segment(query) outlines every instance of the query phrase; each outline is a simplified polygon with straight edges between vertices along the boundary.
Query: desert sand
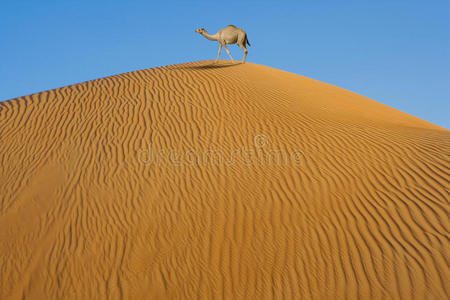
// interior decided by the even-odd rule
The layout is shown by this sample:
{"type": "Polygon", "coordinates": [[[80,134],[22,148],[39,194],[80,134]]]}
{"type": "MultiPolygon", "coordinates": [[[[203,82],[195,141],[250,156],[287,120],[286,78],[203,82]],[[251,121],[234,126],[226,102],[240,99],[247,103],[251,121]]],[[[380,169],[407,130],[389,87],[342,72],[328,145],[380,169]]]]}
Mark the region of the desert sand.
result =
{"type": "Polygon", "coordinates": [[[131,72],[47,91],[0,103],[0,299],[432,299],[448,299],[450,295],[449,248],[449,210],[450,132],[446,129],[341,88],[287,72],[251,63],[232,65],[226,61],[215,67],[208,60],[131,72]]]}

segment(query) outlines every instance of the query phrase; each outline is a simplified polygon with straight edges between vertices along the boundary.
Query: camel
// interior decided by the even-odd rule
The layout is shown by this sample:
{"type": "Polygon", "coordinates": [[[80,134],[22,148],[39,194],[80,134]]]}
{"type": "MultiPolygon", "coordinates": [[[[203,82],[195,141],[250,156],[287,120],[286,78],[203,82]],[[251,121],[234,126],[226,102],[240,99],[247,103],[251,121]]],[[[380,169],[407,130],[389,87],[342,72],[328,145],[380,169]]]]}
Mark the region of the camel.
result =
{"type": "Polygon", "coordinates": [[[219,49],[217,58],[215,63],[218,63],[222,48],[223,46],[234,64],[234,61],[226,45],[227,44],[237,44],[244,52],[243,60],[240,62],[245,63],[246,57],[248,52],[246,48],[246,44],[250,45],[247,36],[246,32],[244,30],[233,25],[228,25],[226,28],[219,30],[216,34],[212,35],[208,34],[208,33],[204,28],[196,29],[195,32],[199,33],[209,40],[215,41],[219,41],[219,49]]]}

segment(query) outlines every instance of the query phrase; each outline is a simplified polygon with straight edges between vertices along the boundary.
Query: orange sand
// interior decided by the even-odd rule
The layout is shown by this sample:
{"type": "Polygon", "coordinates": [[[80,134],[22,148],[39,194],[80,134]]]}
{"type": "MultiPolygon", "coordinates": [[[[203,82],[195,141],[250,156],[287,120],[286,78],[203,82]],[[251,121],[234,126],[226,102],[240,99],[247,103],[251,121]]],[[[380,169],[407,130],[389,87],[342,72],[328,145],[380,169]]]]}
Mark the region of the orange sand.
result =
{"type": "Polygon", "coordinates": [[[27,96],[0,103],[0,299],[290,299],[448,299],[450,294],[449,249],[449,171],[450,135],[448,130],[343,89],[297,75],[252,63],[231,66],[223,60],[220,67],[211,67],[208,61],[162,67],[117,75],[27,96]]]}

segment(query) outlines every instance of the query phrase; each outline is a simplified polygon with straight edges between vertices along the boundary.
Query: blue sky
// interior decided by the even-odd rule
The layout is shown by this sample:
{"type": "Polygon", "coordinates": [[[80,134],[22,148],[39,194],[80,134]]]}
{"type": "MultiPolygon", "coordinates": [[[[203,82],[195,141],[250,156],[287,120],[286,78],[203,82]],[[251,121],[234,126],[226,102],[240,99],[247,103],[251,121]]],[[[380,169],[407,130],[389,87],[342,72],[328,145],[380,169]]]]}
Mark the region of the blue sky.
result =
{"type": "MultiPolygon", "coordinates": [[[[230,23],[245,29],[252,45],[249,49],[248,61],[285,70],[336,85],[350,90],[450,129],[450,1],[401,1],[389,0],[367,1],[244,1],[113,1],[98,1],[0,0],[0,101],[84,81],[135,70],[170,64],[215,58],[218,46],[195,33],[194,28],[205,27],[211,34],[230,23]]],[[[240,59],[242,51],[234,45],[229,49],[236,59],[240,59]]],[[[224,51],[222,57],[227,58],[224,51]]]]}

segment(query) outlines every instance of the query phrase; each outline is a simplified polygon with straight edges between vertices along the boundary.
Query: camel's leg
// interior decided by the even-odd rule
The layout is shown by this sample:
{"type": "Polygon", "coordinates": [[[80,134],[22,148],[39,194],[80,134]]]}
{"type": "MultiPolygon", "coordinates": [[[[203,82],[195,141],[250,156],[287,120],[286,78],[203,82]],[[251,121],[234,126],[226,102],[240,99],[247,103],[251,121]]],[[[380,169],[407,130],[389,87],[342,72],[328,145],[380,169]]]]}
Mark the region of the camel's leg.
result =
{"type": "Polygon", "coordinates": [[[217,58],[215,62],[216,63],[218,63],[222,48],[222,44],[220,44],[217,58]]]}
{"type": "Polygon", "coordinates": [[[228,49],[225,44],[223,46],[225,49],[227,53],[231,59],[232,62],[234,62],[234,61],[228,49]]]}
{"type": "Polygon", "coordinates": [[[248,51],[245,46],[241,45],[238,46],[244,51],[244,55],[242,61],[240,62],[245,63],[248,51]]]}

